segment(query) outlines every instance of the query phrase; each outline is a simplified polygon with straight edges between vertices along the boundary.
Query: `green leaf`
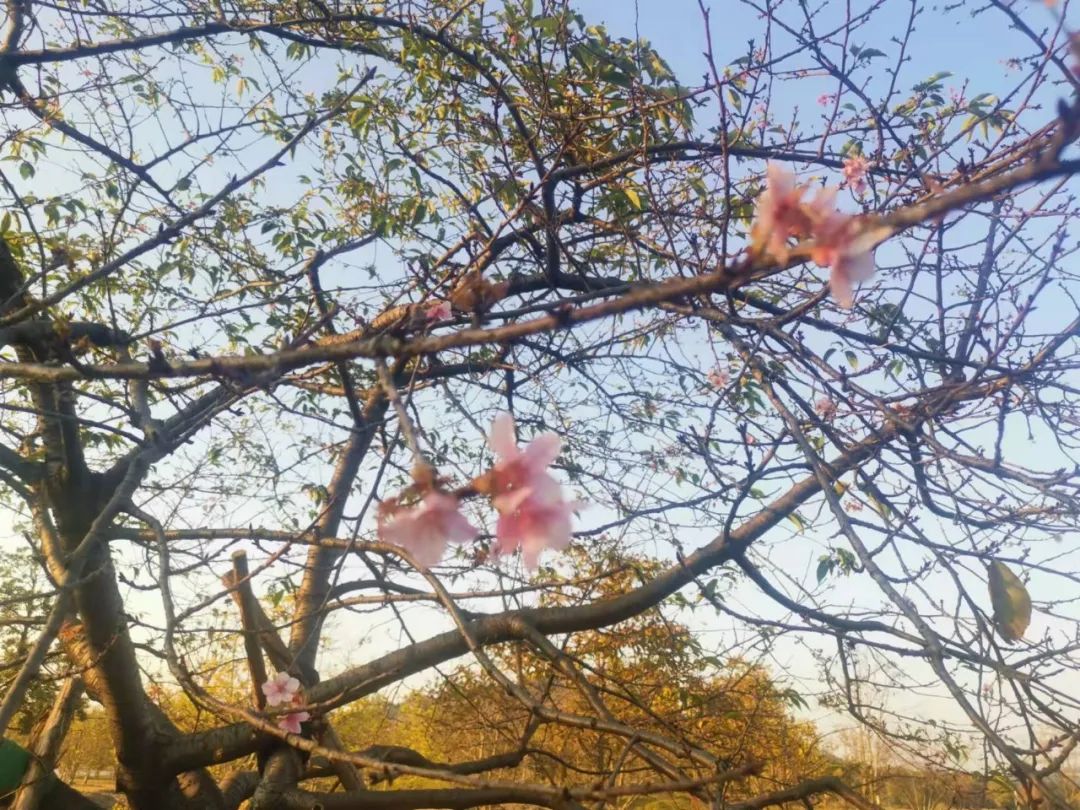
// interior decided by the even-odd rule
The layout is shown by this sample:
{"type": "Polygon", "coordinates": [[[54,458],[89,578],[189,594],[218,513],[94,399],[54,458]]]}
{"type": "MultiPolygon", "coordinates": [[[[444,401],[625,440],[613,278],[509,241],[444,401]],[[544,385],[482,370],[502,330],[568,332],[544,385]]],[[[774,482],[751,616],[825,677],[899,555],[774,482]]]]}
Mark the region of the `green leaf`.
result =
{"type": "Polygon", "coordinates": [[[544,16],[533,19],[532,24],[544,37],[554,37],[558,32],[562,22],[561,18],[557,16],[544,16]]]}
{"type": "Polygon", "coordinates": [[[816,571],[817,582],[821,584],[831,571],[834,565],[834,563],[828,555],[824,555],[819,558],[819,562],[816,571]]]}
{"type": "Polygon", "coordinates": [[[632,77],[626,73],[615,68],[608,66],[603,69],[600,74],[601,78],[619,87],[628,88],[632,86],[632,77]]]}
{"type": "Polygon", "coordinates": [[[24,179],[31,179],[35,174],[35,169],[33,165],[28,162],[24,161],[20,165],[19,170],[20,176],[24,179]]]}
{"type": "Polygon", "coordinates": [[[30,757],[29,752],[11,740],[5,739],[0,739],[0,795],[10,794],[18,788],[29,765],[30,757]]]}
{"type": "Polygon", "coordinates": [[[793,688],[786,688],[779,694],[791,705],[796,708],[805,710],[809,708],[809,704],[803,696],[793,688]]]}
{"type": "Polygon", "coordinates": [[[988,582],[995,626],[1002,637],[1009,642],[1020,641],[1030,622],[1032,605],[1028,591],[1022,582],[1005,564],[995,560],[988,567],[988,582]]]}

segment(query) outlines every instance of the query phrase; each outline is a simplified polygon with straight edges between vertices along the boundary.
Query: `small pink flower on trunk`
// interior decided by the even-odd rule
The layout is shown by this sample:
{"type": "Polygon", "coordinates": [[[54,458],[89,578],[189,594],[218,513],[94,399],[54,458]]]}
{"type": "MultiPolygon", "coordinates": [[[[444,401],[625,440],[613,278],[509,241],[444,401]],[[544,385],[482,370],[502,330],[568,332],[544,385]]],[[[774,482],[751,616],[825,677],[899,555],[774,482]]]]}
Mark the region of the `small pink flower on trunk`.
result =
{"type": "Polygon", "coordinates": [[[270,707],[292,703],[300,689],[300,681],[286,672],[276,672],[271,679],[262,684],[261,689],[270,707]]]}
{"type": "Polygon", "coordinates": [[[439,300],[428,304],[424,311],[426,319],[430,322],[446,320],[452,317],[452,307],[450,302],[445,300],[439,300]]]}
{"type": "Polygon", "coordinates": [[[378,521],[379,536],[383,541],[404,547],[413,555],[417,563],[426,568],[438,563],[444,553],[447,543],[462,543],[474,539],[478,532],[459,511],[459,498],[437,491],[431,491],[415,506],[402,508],[389,504],[384,504],[380,507],[378,521]]]}
{"type": "Polygon", "coordinates": [[[283,716],[278,719],[278,726],[287,732],[294,734],[301,734],[301,723],[305,722],[310,719],[310,715],[307,711],[291,712],[283,716]]]}
{"type": "Polygon", "coordinates": [[[488,490],[499,516],[496,528],[496,551],[500,554],[509,554],[521,547],[526,566],[535,568],[540,553],[544,548],[563,549],[571,540],[571,514],[581,507],[576,501],[565,501],[560,484],[548,473],[548,468],[557,457],[561,447],[561,441],[557,434],[549,432],[540,434],[522,450],[517,447],[513,418],[510,414],[502,414],[494,420],[488,442],[496,455],[496,463],[490,475],[488,490]]]}
{"type": "Polygon", "coordinates": [[[844,160],[842,169],[846,185],[855,193],[861,196],[867,189],[867,177],[870,166],[870,162],[861,154],[844,160]]]}

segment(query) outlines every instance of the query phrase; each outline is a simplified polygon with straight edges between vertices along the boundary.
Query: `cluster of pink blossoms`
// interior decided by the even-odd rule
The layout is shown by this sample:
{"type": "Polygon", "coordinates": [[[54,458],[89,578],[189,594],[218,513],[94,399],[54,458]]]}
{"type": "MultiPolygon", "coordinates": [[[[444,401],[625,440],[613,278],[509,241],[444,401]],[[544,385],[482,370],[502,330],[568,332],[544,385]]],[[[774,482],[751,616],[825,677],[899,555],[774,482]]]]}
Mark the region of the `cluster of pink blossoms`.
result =
{"type": "MultiPolygon", "coordinates": [[[[542,549],[564,549],[571,540],[571,515],[582,507],[579,502],[565,499],[561,486],[547,470],[560,453],[561,439],[551,431],[539,435],[522,450],[517,445],[514,422],[511,414],[502,414],[494,420],[488,442],[496,457],[495,467],[472,482],[473,490],[489,497],[497,513],[495,552],[508,555],[521,548],[526,566],[534,569],[542,549]]],[[[427,481],[428,490],[417,504],[405,508],[392,501],[383,502],[379,512],[378,529],[381,540],[406,548],[420,566],[429,567],[441,559],[448,543],[465,543],[475,538],[479,531],[460,513],[460,502],[457,496],[435,489],[427,481]]]]}
{"type": "MultiPolygon", "coordinates": [[[[286,672],[276,672],[271,679],[262,684],[262,691],[269,707],[287,706],[302,706],[302,697],[300,693],[300,681],[286,672]]],[[[288,713],[279,717],[277,723],[280,728],[292,734],[301,734],[301,724],[310,719],[310,714],[306,711],[301,710],[288,713]]]]}
{"type": "Polygon", "coordinates": [[[846,158],[843,163],[842,171],[846,185],[856,194],[860,196],[867,191],[867,177],[871,165],[869,160],[862,155],[855,155],[854,157],[846,158]]]}
{"type": "Polygon", "coordinates": [[[804,199],[810,189],[796,183],[794,174],[774,162],[767,166],[766,188],[758,197],[750,236],[753,252],[785,265],[791,257],[790,240],[810,240],[809,257],[820,266],[830,269],[830,290],[840,305],[848,309],[852,305],[854,285],[869,278],[874,270],[873,248],[885,233],[882,228],[866,228],[859,218],[839,211],[835,206],[836,188],[820,189],[812,198],[804,199]]]}

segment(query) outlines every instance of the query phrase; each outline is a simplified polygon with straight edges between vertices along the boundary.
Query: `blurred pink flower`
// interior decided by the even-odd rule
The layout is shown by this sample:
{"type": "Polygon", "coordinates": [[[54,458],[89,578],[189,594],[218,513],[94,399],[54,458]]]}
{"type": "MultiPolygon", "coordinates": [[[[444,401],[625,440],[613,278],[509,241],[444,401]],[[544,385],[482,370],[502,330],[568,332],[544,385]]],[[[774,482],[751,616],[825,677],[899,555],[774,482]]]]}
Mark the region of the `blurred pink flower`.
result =
{"type": "Polygon", "coordinates": [[[524,488],[532,489],[537,496],[549,500],[562,496],[558,485],[547,469],[556,459],[561,449],[561,438],[553,432],[545,432],[537,436],[522,450],[518,448],[513,417],[508,413],[502,413],[493,421],[489,437],[489,445],[495,454],[496,462],[492,472],[491,494],[498,509],[498,498],[524,488]]]}
{"type": "Polygon", "coordinates": [[[801,237],[806,233],[809,223],[802,201],[806,188],[796,184],[794,174],[777,163],[769,162],[766,172],[766,189],[759,194],[755,206],[755,216],[751,231],[751,244],[758,253],[769,257],[781,264],[786,263],[790,255],[788,243],[792,237],[801,237]]]}
{"type": "Polygon", "coordinates": [[[830,215],[815,225],[813,230],[814,244],[811,249],[811,259],[821,266],[830,269],[830,291],[841,307],[848,308],[852,307],[855,284],[870,278],[875,270],[873,250],[880,233],[879,229],[860,230],[858,219],[834,210],[830,215]]]}
{"type": "Polygon", "coordinates": [[[857,155],[850,158],[845,159],[843,163],[843,173],[846,185],[855,193],[861,196],[867,190],[867,175],[871,164],[863,155],[857,155]]]}
{"type": "Polygon", "coordinates": [[[724,388],[730,383],[730,377],[729,372],[717,369],[712,369],[708,375],[708,380],[715,388],[724,388]]]}
{"type": "MultiPolygon", "coordinates": [[[[848,308],[852,305],[854,285],[872,276],[874,269],[873,249],[891,232],[885,226],[865,227],[862,219],[841,212],[835,207],[836,188],[821,189],[810,200],[803,200],[807,187],[797,185],[793,174],[777,164],[771,162],[767,168],[766,188],[757,198],[754,222],[750,233],[751,249],[755,254],[768,257],[783,265],[790,257],[789,239],[812,239],[810,258],[820,266],[830,269],[830,287],[833,295],[842,307],[848,308]]],[[[851,182],[865,182],[862,177],[868,164],[860,155],[850,168],[851,182]]],[[[849,168],[845,164],[845,175],[849,175],[849,168]]]]}
{"type": "Polygon", "coordinates": [[[526,566],[534,568],[543,548],[563,549],[571,540],[571,514],[581,507],[577,502],[565,500],[560,485],[547,470],[560,452],[561,440],[557,434],[548,431],[536,437],[522,450],[517,446],[513,417],[507,413],[498,415],[493,422],[488,441],[496,456],[496,463],[491,473],[489,490],[493,504],[499,515],[496,528],[496,552],[507,555],[521,547],[526,566]]]}
{"type": "Polygon", "coordinates": [[[835,95],[825,93],[820,95],[817,99],[818,104],[822,106],[827,106],[835,100],[835,95]]]}
{"type": "Polygon", "coordinates": [[[402,508],[388,503],[380,507],[378,519],[379,536],[383,541],[403,547],[411,553],[418,564],[426,568],[440,562],[448,542],[461,543],[474,539],[478,532],[459,511],[460,503],[456,496],[432,490],[415,506],[402,508]]]}
{"type": "Polygon", "coordinates": [[[310,719],[310,714],[306,711],[300,711],[287,714],[278,719],[278,726],[287,732],[294,734],[301,734],[301,723],[310,719]]]}
{"type": "Polygon", "coordinates": [[[440,300],[428,304],[424,311],[426,320],[431,321],[439,321],[446,320],[452,317],[452,310],[451,303],[446,300],[440,300]]]}
{"type": "Polygon", "coordinates": [[[494,499],[499,515],[496,527],[496,549],[499,554],[511,554],[520,547],[527,567],[531,569],[536,567],[540,552],[547,547],[556,550],[565,548],[572,538],[571,515],[581,507],[576,501],[564,501],[560,494],[558,498],[550,500],[539,497],[531,489],[521,489],[494,499]]]}
{"type": "Polygon", "coordinates": [[[262,684],[262,691],[268,703],[270,707],[291,703],[295,698],[300,688],[300,681],[286,672],[280,671],[275,673],[271,679],[262,684]]]}

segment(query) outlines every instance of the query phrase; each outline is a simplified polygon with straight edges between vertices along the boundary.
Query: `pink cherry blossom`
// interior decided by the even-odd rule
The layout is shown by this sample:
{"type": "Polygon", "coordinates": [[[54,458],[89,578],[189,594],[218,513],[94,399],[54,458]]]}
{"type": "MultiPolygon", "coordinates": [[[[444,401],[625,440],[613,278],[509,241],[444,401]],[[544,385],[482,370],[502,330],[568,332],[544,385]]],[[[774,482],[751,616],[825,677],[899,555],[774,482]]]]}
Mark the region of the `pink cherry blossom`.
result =
{"type": "Polygon", "coordinates": [[[540,552],[545,548],[560,549],[566,547],[571,538],[571,514],[581,507],[576,501],[565,501],[560,484],[548,473],[548,468],[558,455],[562,443],[557,434],[547,432],[535,437],[523,451],[517,447],[513,418],[510,414],[502,414],[494,420],[488,441],[496,456],[496,463],[491,473],[488,487],[492,502],[499,514],[496,529],[496,553],[509,554],[521,547],[526,565],[531,568],[536,565],[540,552]]]}
{"type": "Polygon", "coordinates": [[[708,375],[708,380],[715,388],[724,388],[730,383],[730,376],[728,372],[717,369],[712,369],[708,375]]]}
{"type": "Polygon", "coordinates": [[[448,542],[461,543],[474,539],[478,532],[459,511],[460,504],[457,497],[433,490],[425,495],[418,505],[406,508],[384,505],[380,510],[378,521],[378,531],[382,540],[409,550],[418,564],[426,568],[440,562],[448,542]]]}
{"type": "Polygon", "coordinates": [[[307,711],[291,712],[278,718],[278,726],[287,732],[294,734],[301,734],[301,723],[310,719],[310,715],[307,711]]]}
{"type": "Polygon", "coordinates": [[[440,300],[428,304],[424,311],[426,320],[430,322],[446,320],[452,317],[452,310],[451,303],[446,300],[440,300]]]}
{"type": "Polygon", "coordinates": [[[803,195],[806,189],[796,184],[794,174],[777,163],[770,162],[767,167],[765,190],[758,196],[755,207],[755,216],[751,231],[751,242],[754,249],[759,253],[769,257],[781,264],[786,263],[790,255],[788,243],[791,238],[804,236],[809,226],[808,217],[803,208],[803,195]]]}
{"type": "Polygon", "coordinates": [[[272,678],[264,683],[261,688],[269,706],[276,706],[293,702],[300,689],[300,682],[287,672],[279,671],[274,674],[272,678]]]}
{"type": "Polygon", "coordinates": [[[821,94],[817,99],[818,104],[822,106],[826,106],[835,100],[835,96],[831,94],[821,94]]]}
{"type": "Polygon", "coordinates": [[[872,277],[875,268],[873,250],[881,232],[877,227],[861,231],[859,221],[855,218],[834,210],[830,215],[815,224],[812,233],[815,241],[811,251],[811,258],[819,265],[830,269],[830,291],[842,308],[850,308],[853,303],[854,285],[872,277]]]}
{"type": "Polygon", "coordinates": [[[837,211],[836,204],[837,189],[833,187],[826,187],[818,190],[812,199],[802,204],[802,211],[807,219],[802,236],[814,235],[815,230],[819,230],[831,223],[836,216],[846,216],[837,211]]]}
{"type": "Polygon", "coordinates": [[[496,499],[496,506],[499,512],[496,528],[496,551],[500,554],[512,553],[520,547],[527,567],[532,569],[536,568],[540,552],[547,547],[556,550],[565,548],[572,538],[571,515],[581,507],[576,501],[547,500],[535,496],[534,492],[528,489],[522,489],[496,499]]]}
{"type": "Polygon", "coordinates": [[[489,436],[489,445],[496,456],[496,463],[492,471],[491,493],[496,506],[498,497],[526,488],[532,490],[535,496],[548,500],[560,498],[561,494],[558,484],[548,471],[548,467],[555,461],[561,449],[561,438],[553,432],[546,432],[537,436],[522,450],[518,448],[513,417],[508,413],[502,413],[494,419],[489,436]]]}
{"type": "Polygon", "coordinates": [[[842,169],[846,185],[856,194],[860,196],[867,190],[867,176],[871,163],[861,154],[844,160],[842,169]]]}

